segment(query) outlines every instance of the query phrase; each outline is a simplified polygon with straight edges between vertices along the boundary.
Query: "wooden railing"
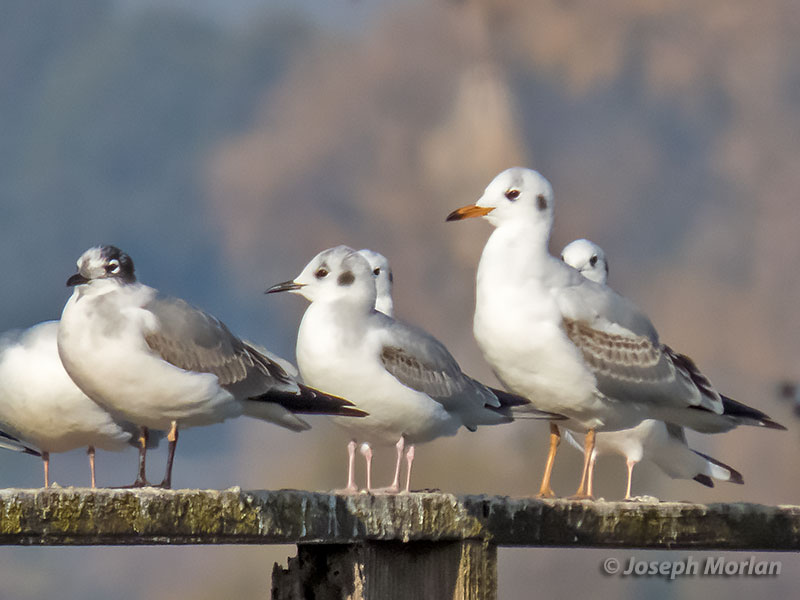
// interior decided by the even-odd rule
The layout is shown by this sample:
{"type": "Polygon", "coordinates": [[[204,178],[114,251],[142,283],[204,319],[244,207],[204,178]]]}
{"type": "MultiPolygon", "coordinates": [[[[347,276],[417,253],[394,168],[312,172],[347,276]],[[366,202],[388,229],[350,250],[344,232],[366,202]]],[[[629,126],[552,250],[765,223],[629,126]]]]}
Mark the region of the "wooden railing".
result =
{"type": "Polygon", "coordinates": [[[126,490],[59,488],[44,490],[0,490],[0,543],[7,545],[296,544],[299,550],[286,569],[274,565],[272,598],[276,599],[329,598],[375,599],[400,598],[495,599],[497,546],[534,546],[719,550],[800,550],[800,506],[767,506],[743,503],[702,505],[685,503],[583,502],[483,496],[456,496],[438,493],[346,496],[290,490],[271,491],[211,490],[126,490]]]}

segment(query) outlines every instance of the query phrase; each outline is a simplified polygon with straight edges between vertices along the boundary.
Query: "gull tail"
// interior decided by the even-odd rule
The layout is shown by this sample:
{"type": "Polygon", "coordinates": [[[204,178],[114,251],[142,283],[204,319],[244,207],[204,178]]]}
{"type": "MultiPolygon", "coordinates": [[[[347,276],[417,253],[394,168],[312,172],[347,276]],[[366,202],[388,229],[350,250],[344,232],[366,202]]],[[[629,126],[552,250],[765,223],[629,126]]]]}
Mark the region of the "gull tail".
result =
{"type": "Polygon", "coordinates": [[[42,456],[40,452],[23,444],[19,439],[4,432],[0,431],[0,447],[13,451],[20,452],[38,457],[42,456]]]}
{"type": "Polygon", "coordinates": [[[694,453],[706,461],[707,473],[699,474],[694,477],[695,480],[709,487],[713,487],[713,482],[710,481],[709,477],[722,481],[726,481],[737,484],[744,484],[744,479],[740,472],[730,466],[707,455],[697,451],[693,450],[694,453]],[[701,480],[701,478],[708,480],[708,482],[701,480]]]}
{"type": "Polygon", "coordinates": [[[486,408],[504,416],[508,416],[514,419],[532,419],[563,420],[567,418],[562,415],[536,409],[529,400],[521,396],[498,389],[489,387],[489,389],[497,398],[500,404],[499,407],[486,406],[486,408]]]}
{"type": "Polygon", "coordinates": [[[763,427],[771,429],[784,430],[787,428],[773,420],[763,412],[722,395],[723,407],[723,414],[732,418],[740,424],[763,427]]]}

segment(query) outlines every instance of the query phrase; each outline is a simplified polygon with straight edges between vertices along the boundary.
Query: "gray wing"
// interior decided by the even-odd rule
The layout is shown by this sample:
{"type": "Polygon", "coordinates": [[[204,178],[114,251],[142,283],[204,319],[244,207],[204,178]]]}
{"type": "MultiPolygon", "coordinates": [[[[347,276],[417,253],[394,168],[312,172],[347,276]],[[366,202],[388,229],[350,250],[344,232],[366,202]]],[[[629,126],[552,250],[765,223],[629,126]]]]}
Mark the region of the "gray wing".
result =
{"type": "Polygon", "coordinates": [[[580,350],[585,361],[596,377],[598,390],[607,397],[619,400],[631,400],[661,404],[666,407],[696,406],[721,415],[723,411],[722,399],[690,359],[653,340],[649,337],[631,333],[614,333],[596,328],[584,321],[564,319],[563,324],[567,336],[580,350]]]}
{"type": "Polygon", "coordinates": [[[481,408],[485,406],[499,407],[500,403],[496,396],[486,387],[464,374],[455,360],[443,344],[422,330],[377,313],[373,316],[382,320],[387,332],[381,350],[381,360],[386,370],[403,384],[410,388],[428,395],[449,410],[458,410],[468,408],[481,408]]]}
{"type": "Polygon", "coordinates": [[[610,287],[587,279],[574,269],[557,260],[558,266],[557,279],[555,283],[560,284],[557,288],[556,300],[564,318],[592,323],[599,328],[618,330],[649,339],[655,345],[659,344],[658,333],[650,320],[632,301],[618,294],[610,287]]]}
{"type": "Polygon", "coordinates": [[[223,323],[211,315],[179,299],[157,297],[143,307],[152,312],[158,322],[158,327],[145,332],[145,340],[149,347],[166,361],[187,371],[209,373],[217,376],[221,386],[238,396],[246,397],[264,392],[273,387],[294,391],[298,390],[296,382],[278,363],[259,353],[252,346],[233,335],[223,323]]]}

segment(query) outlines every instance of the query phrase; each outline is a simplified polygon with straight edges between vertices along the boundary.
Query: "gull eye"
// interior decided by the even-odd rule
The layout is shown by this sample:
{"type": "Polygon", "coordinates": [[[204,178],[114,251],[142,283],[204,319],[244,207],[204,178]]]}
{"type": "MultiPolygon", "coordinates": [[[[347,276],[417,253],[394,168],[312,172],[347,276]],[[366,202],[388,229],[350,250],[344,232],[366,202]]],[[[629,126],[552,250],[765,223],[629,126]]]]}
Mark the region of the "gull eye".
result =
{"type": "Polygon", "coordinates": [[[119,272],[120,266],[118,259],[111,259],[106,265],[105,269],[108,274],[115,274],[119,272]]]}
{"type": "Polygon", "coordinates": [[[318,279],[322,279],[326,277],[329,273],[329,271],[324,268],[319,268],[315,273],[315,277],[318,279]]]}
{"type": "Polygon", "coordinates": [[[545,210],[547,207],[547,201],[544,195],[545,194],[538,194],[536,200],[537,198],[537,208],[541,211],[545,210]]]}
{"type": "Polygon", "coordinates": [[[505,197],[509,200],[513,202],[514,201],[518,198],[520,194],[520,190],[511,188],[505,192],[505,197]]]}
{"type": "Polygon", "coordinates": [[[596,265],[598,261],[598,257],[597,255],[593,255],[590,259],[589,263],[592,267],[596,266],[596,265]]]}
{"type": "Polygon", "coordinates": [[[380,271],[380,267],[377,267],[373,270],[373,274],[376,276],[380,275],[381,269],[380,271]]]}

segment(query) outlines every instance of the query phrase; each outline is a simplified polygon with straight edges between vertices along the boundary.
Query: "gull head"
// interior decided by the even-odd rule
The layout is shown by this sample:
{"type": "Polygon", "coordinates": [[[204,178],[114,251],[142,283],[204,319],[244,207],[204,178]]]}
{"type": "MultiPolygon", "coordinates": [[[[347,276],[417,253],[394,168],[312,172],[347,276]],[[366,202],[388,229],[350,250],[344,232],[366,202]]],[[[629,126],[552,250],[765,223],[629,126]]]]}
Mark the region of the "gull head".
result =
{"type": "Polygon", "coordinates": [[[358,251],[368,262],[375,280],[377,297],[375,309],[389,316],[393,315],[393,304],[392,293],[393,275],[387,258],[379,253],[369,249],[362,249],[358,251]]]}
{"type": "Polygon", "coordinates": [[[82,254],[77,262],[78,272],[67,279],[67,286],[74,286],[86,284],[99,280],[111,280],[123,284],[132,283],[136,281],[133,262],[130,257],[115,246],[108,245],[93,247],[82,254]]]}
{"type": "Polygon", "coordinates": [[[551,184],[537,171],[520,167],[513,167],[502,172],[489,183],[480,199],[474,204],[457,209],[448,215],[446,221],[452,221],[481,216],[485,218],[495,227],[514,222],[540,222],[550,226],[553,218],[553,192],[551,184]]]}
{"type": "Polygon", "coordinates": [[[602,284],[606,283],[608,275],[608,264],[603,250],[596,244],[586,239],[578,239],[565,246],[561,254],[561,258],[564,262],[577,270],[586,278],[592,281],[602,284]]]}
{"type": "Polygon", "coordinates": [[[295,279],[275,285],[265,292],[272,293],[287,291],[300,294],[311,302],[331,302],[342,301],[366,306],[370,309],[374,308],[376,297],[375,281],[369,262],[361,254],[349,247],[342,245],[321,252],[315,256],[295,279]]]}

